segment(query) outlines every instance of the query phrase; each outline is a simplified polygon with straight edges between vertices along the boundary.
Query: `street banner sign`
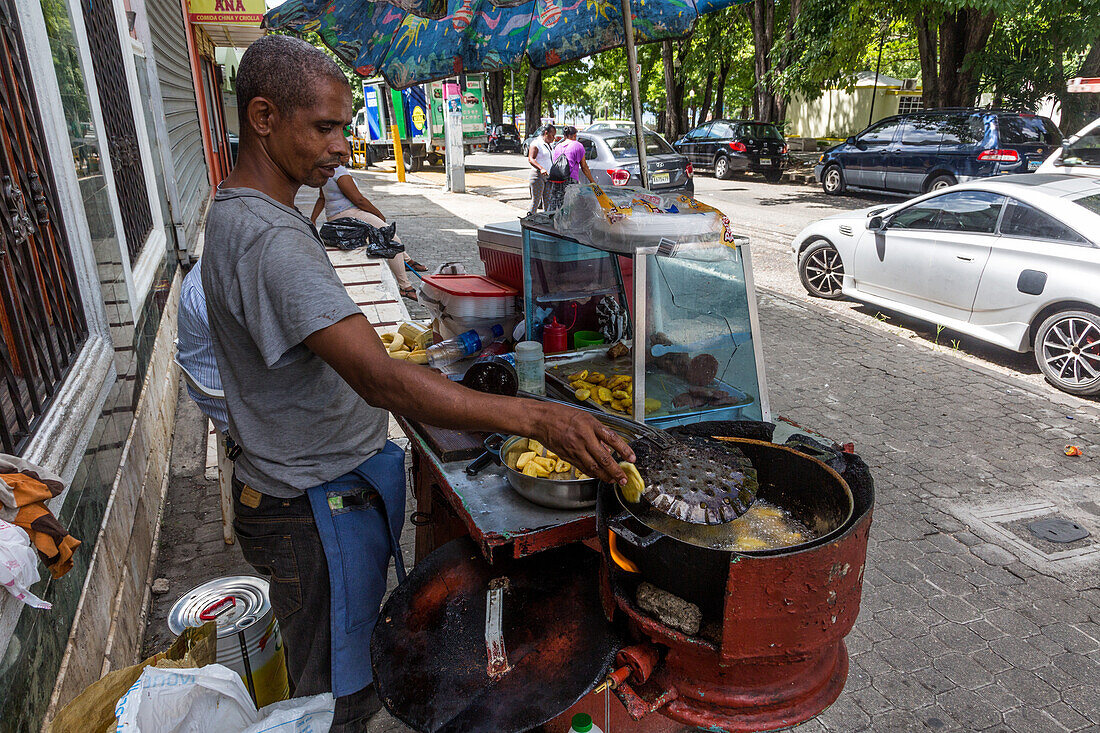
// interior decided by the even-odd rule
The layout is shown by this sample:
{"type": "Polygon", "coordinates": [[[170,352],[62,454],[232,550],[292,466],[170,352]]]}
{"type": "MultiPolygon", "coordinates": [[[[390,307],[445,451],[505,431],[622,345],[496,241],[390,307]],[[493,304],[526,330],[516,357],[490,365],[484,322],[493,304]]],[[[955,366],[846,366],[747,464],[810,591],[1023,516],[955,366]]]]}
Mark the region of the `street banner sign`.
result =
{"type": "Polygon", "coordinates": [[[1100,93],[1100,77],[1084,78],[1080,77],[1069,80],[1067,84],[1067,91],[1073,93],[1100,93]]]}

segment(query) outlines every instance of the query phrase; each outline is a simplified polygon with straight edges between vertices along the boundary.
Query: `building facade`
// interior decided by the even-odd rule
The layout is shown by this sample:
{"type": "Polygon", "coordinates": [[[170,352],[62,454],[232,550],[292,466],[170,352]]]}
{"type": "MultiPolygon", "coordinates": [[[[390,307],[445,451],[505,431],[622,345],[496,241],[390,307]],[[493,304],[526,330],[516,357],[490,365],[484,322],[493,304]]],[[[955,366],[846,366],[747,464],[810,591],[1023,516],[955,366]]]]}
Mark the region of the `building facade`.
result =
{"type": "MultiPolygon", "coordinates": [[[[181,268],[201,246],[201,230],[211,193],[228,169],[223,159],[212,159],[210,127],[204,119],[203,83],[212,84],[217,68],[197,80],[194,72],[201,50],[181,0],[0,0],[0,219],[0,451],[21,456],[61,475],[68,487],[49,507],[71,534],[81,540],[71,572],[54,581],[47,571],[32,591],[54,605],[50,610],[32,610],[0,592],[0,731],[37,731],[59,709],[105,672],[137,661],[165,491],[178,379],[172,359],[181,268]]],[[[220,107],[221,91],[208,86],[220,107]]]]}
{"type": "Polygon", "coordinates": [[[901,80],[868,72],[859,72],[852,87],[823,90],[822,95],[811,101],[797,95],[793,96],[787,108],[785,133],[790,137],[843,139],[859,132],[879,120],[892,115],[915,112],[923,108],[922,92],[918,79],[901,80]]]}

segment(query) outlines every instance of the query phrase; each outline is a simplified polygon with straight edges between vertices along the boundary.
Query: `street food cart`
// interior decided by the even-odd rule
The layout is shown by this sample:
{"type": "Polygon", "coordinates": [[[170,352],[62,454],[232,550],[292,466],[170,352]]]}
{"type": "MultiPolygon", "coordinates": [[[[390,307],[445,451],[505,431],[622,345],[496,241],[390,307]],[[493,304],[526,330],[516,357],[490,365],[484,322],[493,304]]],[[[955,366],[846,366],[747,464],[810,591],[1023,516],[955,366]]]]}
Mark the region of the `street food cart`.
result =
{"type": "MultiPolygon", "coordinates": [[[[874,489],[862,461],[826,439],[785,421],[771,423],[748,241],[718,212],[687,197],[663,197],[641,190],[573,186],[557,214],[528,216],[517,226],[492,226],[481,232],[487,276],[523,291],[524,336],[550,343],[545,330],[568,327],[567,349],[546,355],[547,396],[592,411],[625,436],[678,456],[682,446],[721,444],[751,462],[761,498],[787,507],[806,530],[794,544],[745,550],[715,541],[725,524],[704,527],[705,543],[667,522],[654,524],[626,503],[619,488],[601,484],[589,501],[555,509],[521,495],[509,460],[477,470],[485,436],[437,429],[399,418],[410,441],[415,500],[416,568],[385,604],[371,645],[380,696],[390,711],[415,730],[568,730],[571,714],[585,711],[606,731],[765,730],[789,726],[814,716],[837,698],[846,680],[847,658],[843,642],[858,612],[874,489]]],[[[715,493],[701,484],[694,496],[705,505],[715,493]]]]}

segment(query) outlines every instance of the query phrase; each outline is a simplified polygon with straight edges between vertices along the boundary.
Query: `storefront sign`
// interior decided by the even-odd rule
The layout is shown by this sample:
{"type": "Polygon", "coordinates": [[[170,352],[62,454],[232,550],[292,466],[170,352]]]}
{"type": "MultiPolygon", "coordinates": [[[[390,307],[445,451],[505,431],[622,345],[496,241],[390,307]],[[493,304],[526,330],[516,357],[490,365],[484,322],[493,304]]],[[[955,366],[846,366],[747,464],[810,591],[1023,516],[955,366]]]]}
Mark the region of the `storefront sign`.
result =
{"type": "Polygon", "coordinates": [[[262,20],[266,7],[265,0],[188,0],[189,12],[189,20],[194,23],[223,24],[258,25],[262,20]]]}

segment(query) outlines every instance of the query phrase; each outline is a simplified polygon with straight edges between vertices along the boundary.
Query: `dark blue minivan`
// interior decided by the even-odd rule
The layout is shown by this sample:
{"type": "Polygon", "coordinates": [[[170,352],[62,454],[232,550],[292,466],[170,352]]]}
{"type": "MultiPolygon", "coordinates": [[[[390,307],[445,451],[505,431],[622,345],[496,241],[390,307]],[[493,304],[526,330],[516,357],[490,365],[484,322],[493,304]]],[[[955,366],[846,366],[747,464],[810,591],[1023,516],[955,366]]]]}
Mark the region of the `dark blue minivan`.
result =
{"type": "Polygon", "coordinates": [[[935,190],[969,180],[996,175],[1034,171],[1061,142],[1062,136],[1052,121],[1042,116],[997,110],[938,109],[884,118],[857,135],[826,151],[815,168],[815,175],[827,194],[836,195],[852,189],[911,194],[935,190]]]}

